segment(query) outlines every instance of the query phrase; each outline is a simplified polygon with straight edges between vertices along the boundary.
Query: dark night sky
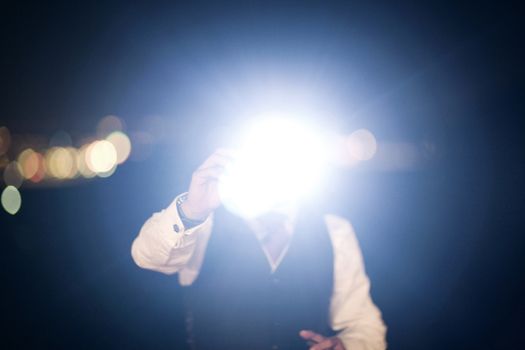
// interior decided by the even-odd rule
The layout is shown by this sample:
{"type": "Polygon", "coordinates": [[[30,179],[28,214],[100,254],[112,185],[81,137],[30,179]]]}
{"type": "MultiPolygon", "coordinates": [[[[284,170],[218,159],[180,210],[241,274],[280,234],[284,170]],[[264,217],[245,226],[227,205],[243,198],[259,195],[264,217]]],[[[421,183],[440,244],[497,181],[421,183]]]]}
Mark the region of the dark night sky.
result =
{"type": "Polygon", "coordinates": [[[255,80],[266,89],[270,76],[293,77],[293,84],[322,86],[334,123],[347,132],[362,127],[372,129],[380,142],[432,143],[433,152],[419,168],[403,171],[381,171],[371,166],[336,174],[334,184],[326,191],[326,207],[351,219],[361,243],[371,281],[373,297],[382,310],[389,329],[388,340],[391,349],[520,349],[525,328],[525,224],[524,95],[524,6],[510,3],[438,3],[421,5],[338,2],[176,2],[120,3],[110,1],[94,3],[18,3],[3,7],[0,21],[1,83],[0,126],[7,126],[13,134],[37,134],[47,138],[60,128],[78,136],[92,133],[101,117],[112,113],[124,119],[130,129],[144,128],[144,117],[155,115],[165,120],[164,137],[155,144],[151,156],[142,162],[126,162],[112,177],[55,186],[22,186],[23,207],[15,217],[0,210],[2,302],[2,348],[183,348],[182,308],[176,278],[141,270],[133,264],[129,251],[132,240],[148,216],[166,206],[175,195],[185,190],[192,170],[217,143],[213,132],[225,129],[241,117],[235,114],[247,105],[246,83],[255,80]]]}

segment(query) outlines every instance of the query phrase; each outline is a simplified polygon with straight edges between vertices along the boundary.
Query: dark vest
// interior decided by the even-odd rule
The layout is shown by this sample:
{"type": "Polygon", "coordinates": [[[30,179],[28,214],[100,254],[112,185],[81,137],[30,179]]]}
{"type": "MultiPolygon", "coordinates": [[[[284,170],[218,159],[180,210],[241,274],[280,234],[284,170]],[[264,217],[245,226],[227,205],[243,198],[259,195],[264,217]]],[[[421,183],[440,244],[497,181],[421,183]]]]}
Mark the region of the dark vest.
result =
{"type": "Polygon", "coordinates": [[[191,347],[198,350],[211,349],[266,349],[307,349],[306,342],[299,337],[299,331],[303,329],[311,330],[327,335],[333,334],[329,324],[329,307],[333,286],[333,254],[331,241],[322,217],[304,212],[299,216],[294,234],[288,251],[277,270],[273,273],[258,240],[242,220],[222,210],[218,210],[215,215],[214,226],[200,273],[195,282],[185,289],[188,312],[188,332],[191,347]]]}

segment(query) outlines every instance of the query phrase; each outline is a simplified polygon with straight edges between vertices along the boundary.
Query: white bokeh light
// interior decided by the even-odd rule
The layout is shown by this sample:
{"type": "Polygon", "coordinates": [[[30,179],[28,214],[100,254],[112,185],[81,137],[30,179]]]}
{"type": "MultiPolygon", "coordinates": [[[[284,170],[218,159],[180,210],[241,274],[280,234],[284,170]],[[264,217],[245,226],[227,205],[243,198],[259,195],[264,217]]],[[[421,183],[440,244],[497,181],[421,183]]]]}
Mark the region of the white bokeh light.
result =
{"type": "Polygon", "coordinates": [[[120,164],[124,163],[128,158],[130,154],[131,150],[131,143],[129,137],[124,133],[119,131],[115,131],[106,137],[106,140],[113,144],[117,153],[117,163],[120,164]]]}
{"type": "Polygon", "coordinates": [[[108,172],[112,170],[117,164],[117,152],[113,144],[106,140],[99,140],[101,141],[96,141],[91,144],[86,151],[86,162],[90,170],[94,172],[103,174],[108,172]]]}
{"type": "Polygon", "coordinates": [[[16,187],[12,186],[8,186],[2,191],[1,198],[1,204],[5,211],[14,216],[19,210],[21,206],[22,199],[20,193],[16,187]]]}

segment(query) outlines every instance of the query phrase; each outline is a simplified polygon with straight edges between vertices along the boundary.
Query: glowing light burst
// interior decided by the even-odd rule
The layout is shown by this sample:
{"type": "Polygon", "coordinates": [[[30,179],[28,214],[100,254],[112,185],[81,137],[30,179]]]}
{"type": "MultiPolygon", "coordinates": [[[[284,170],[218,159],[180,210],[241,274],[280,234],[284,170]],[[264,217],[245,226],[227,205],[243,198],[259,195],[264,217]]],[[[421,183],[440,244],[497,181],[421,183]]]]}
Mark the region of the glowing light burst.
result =
{"type": "Polygon", "coordinates": [[[244,132],[234,161],[225,171],[219,183],[219,194],[224,205],[231,211],[245,217],[254,217],[272,209],[288,206],[312,194],[321,181],[327,164],[327,145],[320,131],[290,119],[272,118],[255,123],[244,132]]]}

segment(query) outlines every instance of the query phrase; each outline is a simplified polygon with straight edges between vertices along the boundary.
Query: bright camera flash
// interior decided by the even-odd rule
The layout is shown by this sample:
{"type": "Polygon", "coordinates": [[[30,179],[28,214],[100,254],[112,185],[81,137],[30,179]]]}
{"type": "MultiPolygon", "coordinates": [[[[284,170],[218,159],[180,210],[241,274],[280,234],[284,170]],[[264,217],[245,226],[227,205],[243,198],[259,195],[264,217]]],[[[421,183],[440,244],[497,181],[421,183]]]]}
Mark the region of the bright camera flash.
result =
{"type": "Polygon", "coordinates": [[[322,179],[327,163],[327,154],[326,145],[320,131],[293,120],[280,118],[264,119],[254,124],[244,132],[237,155],[233,163],[227,168],[219,183],[219,194],[224,205],[230,210],[244,217],[254,217],[270,210],[296,203],[313,192],[322,179]]]}

